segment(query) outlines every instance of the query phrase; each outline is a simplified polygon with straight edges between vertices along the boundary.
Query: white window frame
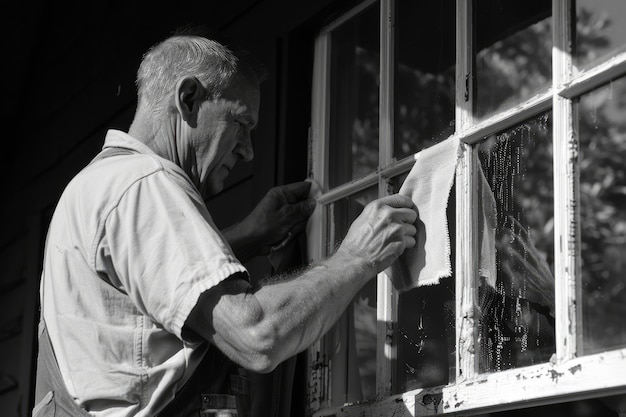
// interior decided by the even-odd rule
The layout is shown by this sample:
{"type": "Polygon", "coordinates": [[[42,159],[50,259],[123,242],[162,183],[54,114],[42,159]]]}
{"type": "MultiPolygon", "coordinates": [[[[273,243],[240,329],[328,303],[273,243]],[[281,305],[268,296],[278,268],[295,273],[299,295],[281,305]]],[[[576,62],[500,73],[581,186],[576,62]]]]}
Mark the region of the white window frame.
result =
{"type": "MultiPolygon", "coordinates": [[[[472,114],[472,28],[472,0],[456,0],[456,87],[455,134],[463,144],[463,153],[456,177],[456,258],[455,262],[456,314],[456,379],[446,386],[414,390],[392,395],[392,386],[396,380],[393,365],[397,352],[392,340],[393,330],[384,323],[396,323],[398,295],[384,272],[377,276],[377,353],[376,400],[330,408],[328,393],[329,367],[320,361],[321,342],[309,348],[309,411],[313,416],[425,416],[439,414],[471,415],[580,399],[626,393],[626,348],[583,356],[578,354],[581,344],[581,315],[575,300],[580,298],[580,236],[578,202],[576,99],[617,77],[626,75],[626,53],[618,53],[592,68],[581,71],[575,70],[569,49],[573,38],[570,16],[575,3],[571,0],[552,0],[553,41],[552,64],[552,84],[548,91],[537,95],[516,106],[479,121],[472,114]],[[473,308],[478,296],[473,277],[477,276],[477,248],[472,243],[477,232],[477,224],[470,210],[475,204],[473,169],[478,162],[471,145],[547,110],[552,110],[554,172],[556,353],[548,363],[489,373],[478,373],[478,357],[474,353],[477,328],[473,308]]],[[[324,187],[318,201],[323,207],[371,186],[378,185],[380,196],[388,193],[390,179],[411,169],[415,158],[409,157],[396,162],[393,157],[393,48],[394,0],[380,0],[380,72],[379,169],[371,174],[331,189],[324,187]]],[[[316,40],[313,91],[310,172],[318,184],[327,184],[330,31],[377,1],[368,0],[322,30],[316,40]]],[[[322,259],[325,239],[326,210],[319,210],[309,231],[310,262],[322,259]]]]}

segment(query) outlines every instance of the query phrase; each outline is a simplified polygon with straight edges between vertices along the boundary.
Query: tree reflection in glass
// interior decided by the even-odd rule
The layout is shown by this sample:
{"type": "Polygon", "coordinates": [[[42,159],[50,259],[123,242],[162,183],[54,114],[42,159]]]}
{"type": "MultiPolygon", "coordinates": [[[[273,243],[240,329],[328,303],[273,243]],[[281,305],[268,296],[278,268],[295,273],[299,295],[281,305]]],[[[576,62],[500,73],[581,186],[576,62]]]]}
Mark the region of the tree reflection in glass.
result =
{"type": "Polygon", "coordinates": [[[622,0],[576,0],[577,11],[576,32],[575,63],[581,70],[619,52],[626,51],[626,3],[622,0]]]}
{"type": "Polygon", "coordinates": [[[580,177],[580,199],[582,278],[583,353],[588,354],[626,346],[626,237],[626,119],[626,78],[622,78],[581,97],[579,105],[580,177]]]}
{"type": "Polygon", "coordinates": [[[413,0],[401,0],[396,2],[394,76],[394,157],[399,160],[449,137],[454,131],[455,71],[455,0],[441,0],[434,2],[417,2],[413,0]]]}
{"type": "Polygon", "coordinates": [[[552,79],[551,58],[552,41],[551,30],[552,21],[551,10],[551,1],[541,0],[530,0],[522,2],[507,2],[496,0],[477,0],[475,4],[476,12],[476,54],[474,115],[479,118],[488,116],[499,110],[512,107],[517,104],[548,88],[552,79]]]}
{"type": "Polygon", "coordinates": [[[334,187],[374,172],[378,166],[379,106],[380,47],[379,32],[379,12],[376,3],[346,22],[331,32],[329,127],[329,186],[334,187]]]}

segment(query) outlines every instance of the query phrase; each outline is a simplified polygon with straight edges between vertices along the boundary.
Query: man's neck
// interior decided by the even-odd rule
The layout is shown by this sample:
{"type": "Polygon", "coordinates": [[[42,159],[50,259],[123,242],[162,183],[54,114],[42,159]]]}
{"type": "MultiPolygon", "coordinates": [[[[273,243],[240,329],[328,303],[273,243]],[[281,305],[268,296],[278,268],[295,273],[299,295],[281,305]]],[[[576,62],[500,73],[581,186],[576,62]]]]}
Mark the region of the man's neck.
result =
{"type": "Polygon", "coordinates": [[[167,119],[164,124],[160,118],[149,119],[137,113],[129,129],[128,134],[149,147],[158,155],[173,162],[178,164],[177,153],[175,147],[175,130],[171,124],[176,124],[167,119]]]}

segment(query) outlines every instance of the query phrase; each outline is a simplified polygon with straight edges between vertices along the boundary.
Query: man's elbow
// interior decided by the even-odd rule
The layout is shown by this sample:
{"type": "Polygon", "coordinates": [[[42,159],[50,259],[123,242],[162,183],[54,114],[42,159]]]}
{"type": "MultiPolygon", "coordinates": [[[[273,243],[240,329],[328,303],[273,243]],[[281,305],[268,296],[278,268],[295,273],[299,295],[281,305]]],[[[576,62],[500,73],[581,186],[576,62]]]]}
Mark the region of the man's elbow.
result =
{"type": "Polygon", "coordinates": [[[282,361],[281,348],[284,341],[281,341],[277,330],[270,326],[264,328],[260,326],[256,328],[248,331],[249,339],[245,364],[241,364],[248,370],[258,373],[268,373],[274,370],[282,361]]]}
{"type": "Polygon", "coordinates": [[[279,363],[275,361],[270,357],[265,355],[257,355],[249,360],[244,366],[247,370],[257,373],[262,374],[266,374],[271,372],[277,367],[279,363]]]}

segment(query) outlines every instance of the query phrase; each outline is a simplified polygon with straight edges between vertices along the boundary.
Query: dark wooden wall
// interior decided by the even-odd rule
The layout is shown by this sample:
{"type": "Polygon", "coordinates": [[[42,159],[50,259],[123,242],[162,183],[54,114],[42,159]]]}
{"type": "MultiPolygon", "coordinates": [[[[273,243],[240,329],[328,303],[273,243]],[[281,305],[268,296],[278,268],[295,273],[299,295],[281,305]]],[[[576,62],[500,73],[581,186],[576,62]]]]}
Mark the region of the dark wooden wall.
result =
{"type": "MultiPolygon", "coordinates": [[[[2,106],[3,147],[0,156],[2,186],[0,256],[3,271],[0,279],[0,414],[9,417],[30,415],[38,316],[38,291],[44,239],[50,216],[65,185],[101,148],[106,130],[112,128],[126,130],[135,112],[135,72],[143,52],[182,24],[206,24],[232,41],[247,47],[269,67],[271,77],[263,84],[260,122],[254,137],[255,161],[237,166],[229,179],[225,190],[208,204],[218,225],[224,226],[243,217],[273,185],[300,180],[306,178],[306,153],[310,110],[313,40],[315,33],[335,11],[355,2],[325,0],[305,3],[276,0],[189,1],[180,3],[147,1],[127,2],[116,0],[49,2],[35,0],[31,2],[19,2],[3,14],[3,65],[5,70],[2,106]]],[[[253,274],[262,275],[270,271],[265,259],[259,258],[247,264],[253,274]]]]}

